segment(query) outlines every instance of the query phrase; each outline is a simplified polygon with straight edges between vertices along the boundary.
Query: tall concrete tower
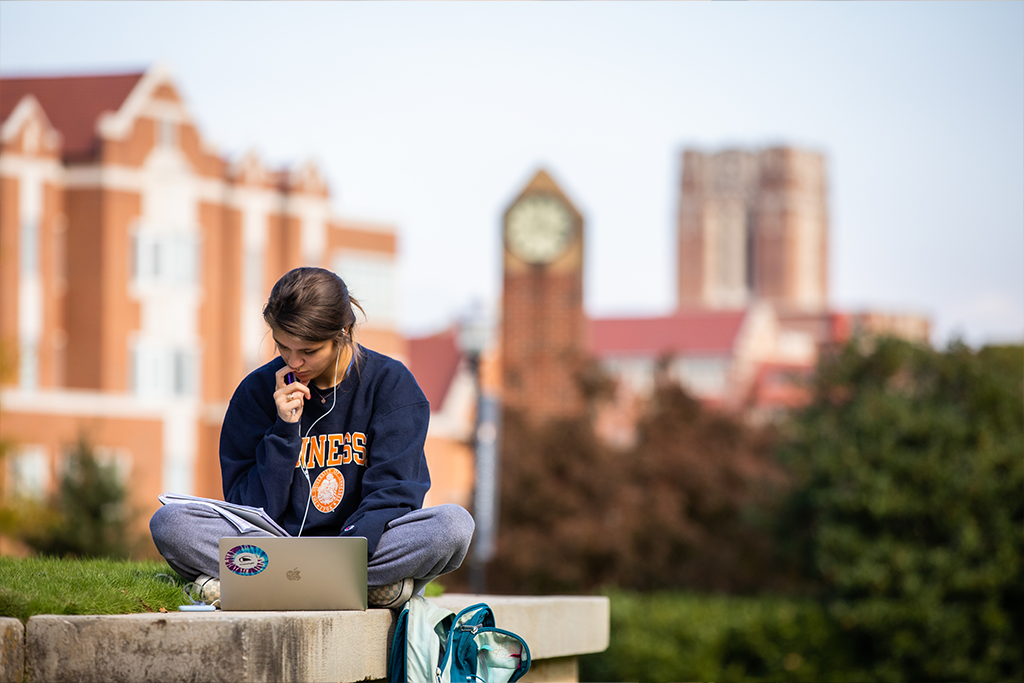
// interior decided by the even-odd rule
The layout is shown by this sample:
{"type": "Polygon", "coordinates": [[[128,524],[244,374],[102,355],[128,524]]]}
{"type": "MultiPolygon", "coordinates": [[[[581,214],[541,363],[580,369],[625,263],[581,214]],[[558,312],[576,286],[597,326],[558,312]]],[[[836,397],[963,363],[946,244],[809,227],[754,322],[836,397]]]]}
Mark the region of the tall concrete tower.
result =
{"type": "Polygon", "coordinates": [[[825,309],[828,299],[828,216],[824,156],[815,152],[782,147],[759,151],[729,150],[709,154],[694,150],[684,150],[678,229],[678,300],[680,308],[740,308],[756,300],[772,303],[782,312],[811,312],[825,309]]]}

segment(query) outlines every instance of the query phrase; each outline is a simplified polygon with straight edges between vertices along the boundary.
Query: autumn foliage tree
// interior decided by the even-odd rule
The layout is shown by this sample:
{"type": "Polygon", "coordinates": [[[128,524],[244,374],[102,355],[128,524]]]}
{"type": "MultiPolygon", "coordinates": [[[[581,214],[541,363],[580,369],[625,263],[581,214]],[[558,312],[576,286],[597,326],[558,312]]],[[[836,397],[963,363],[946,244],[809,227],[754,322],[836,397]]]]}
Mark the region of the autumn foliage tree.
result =
{"type": "Polygon", "coordinates": [[[597,439],[589,419],[554,421],[538,427],[516,414],[506,415],[502,456],[500,533],[497,556],[491,564],[491,589],[519,593],[580,592],[611,585],[640,590],[679,587],[714,590],[749,591],[784,582],[786,573],[774,560],[764,518],[785,479],[780,469],[773,464],[768,433],[749,428],[735,418],[708,411],[673,382],[659,381],[638,426],[636,443],[627,448],[615,448],[597,439]]]}

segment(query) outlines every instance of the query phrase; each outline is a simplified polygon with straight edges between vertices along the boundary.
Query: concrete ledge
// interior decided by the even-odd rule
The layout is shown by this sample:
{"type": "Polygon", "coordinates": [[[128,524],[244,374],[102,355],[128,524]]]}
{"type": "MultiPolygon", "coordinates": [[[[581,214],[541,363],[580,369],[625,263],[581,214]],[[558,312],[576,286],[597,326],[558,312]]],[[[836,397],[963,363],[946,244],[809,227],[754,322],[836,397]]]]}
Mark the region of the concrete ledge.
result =
{"type": "Polygon", "coordinates": [[[544,660],[605,651],[609,644],[609,601],[607,597],[552,596],[536,597],[488,596],[453,594],[430,599],[435,603],[455,612],[475,603],[485,602],[493,609],[497,626],[516,633],[526,638],[533,660],[544,660]]]}
{"type": "Polygon", "coordinates": [[[19,683],[23,680],[24,662],[24,634],[25,630],[20,620],[12,618],[0,617],[0,683],[19,683]]]}
{"type": "Polygon", "coordinates": [[[110,616],[37,616],[29,619],[26,630],[25,682],[57,682],[114,683],[137,681],[207,681],[228,683],[246,681],[354,681],[385,678],[388,634],[392,619],[390,611],[375,610],[364,612],[236,612],[145,614],[110,616]]]}
{"type": "MultiPolygon", "coordinates": [[[[18,641],[22,625],[16,620],[2,620],[4,657],[0,680],[57,683],[76,680],[84,683],[220,681],[235,683],[253,682],[320,681],[348,682],[384,679],[394,614],[386,609],[363,612],[236,612],[141,614],[110,616],[35,616],[25,626],[22,646],[24,666],[19,668],[15,644],[8,667],[8,631],[12,642],[18,641]]],[[[525,681],[574,680],[577,655],[605,650],[609,641],[609,607],[607,597],[521,597],[448,595],[432,600],[453,611],[480,601],[493,607],[498,625],[522,635],[530,645],[534,666],[525,681]]]]}

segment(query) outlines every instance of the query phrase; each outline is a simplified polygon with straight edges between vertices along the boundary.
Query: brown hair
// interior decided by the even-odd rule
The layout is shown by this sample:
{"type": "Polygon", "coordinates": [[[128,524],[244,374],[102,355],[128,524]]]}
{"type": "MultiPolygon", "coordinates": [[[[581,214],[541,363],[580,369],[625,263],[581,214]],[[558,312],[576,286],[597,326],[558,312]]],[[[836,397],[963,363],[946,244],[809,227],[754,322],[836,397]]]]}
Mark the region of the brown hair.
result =
{"type": "Polygon", "coordinates": [[[352,334],[356,319],[353,308],[358,308],[365,317],[365,313],[357,301],[351,297],[344,281],[332,271],[314,267],[301,267],[289,271],[277,281],[263,310],[263,316],[268,325],[300,339],[311,342],[333,341],[350,347],[355,358],[356,347],[352,334]]]}

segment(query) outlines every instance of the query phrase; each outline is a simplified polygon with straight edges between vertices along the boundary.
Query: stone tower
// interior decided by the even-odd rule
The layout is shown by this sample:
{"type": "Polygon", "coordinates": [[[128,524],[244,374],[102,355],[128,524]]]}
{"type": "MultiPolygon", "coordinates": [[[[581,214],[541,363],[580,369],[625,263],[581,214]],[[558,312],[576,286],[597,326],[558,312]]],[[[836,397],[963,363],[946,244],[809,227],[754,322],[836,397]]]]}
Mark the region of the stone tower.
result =
{"type": "Polygon", "coordinates": [[[710,154],[692,150],[684,150],[678,230],[678,300],[680,308],[739,308],[758,300],[771,303],[781,312],[811,312],[823,310],[828,303],[828,214],[824,156],[815,152],[783,147],[760,151],[728,150],[710,154]]]}

